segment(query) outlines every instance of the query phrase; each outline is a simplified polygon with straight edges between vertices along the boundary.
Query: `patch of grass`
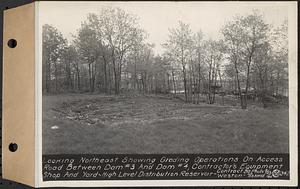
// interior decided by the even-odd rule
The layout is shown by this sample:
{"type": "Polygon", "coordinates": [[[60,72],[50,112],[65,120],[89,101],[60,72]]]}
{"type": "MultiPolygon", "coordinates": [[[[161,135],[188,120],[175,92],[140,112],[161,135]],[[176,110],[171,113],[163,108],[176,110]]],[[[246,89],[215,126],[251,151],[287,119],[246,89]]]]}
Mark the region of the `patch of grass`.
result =
{"type": "Polygon", "coordinates": [[[228,106],[201,104],[188,104],[177,99],[165,98],[153,95],[149,96],[139,95],[132,96],[124,95],[119,96],[78,94],[74,95],[43,96],[43,154],[61,154],[68,153],[72,154],[95,153],[101,154],[116,153],[138,153],[142,154],[153,153],[268,153],[283,153],[288,152],[288,108],[266,109],[250,106],[247,110],[243,110],[236,106],[228,106]]]}

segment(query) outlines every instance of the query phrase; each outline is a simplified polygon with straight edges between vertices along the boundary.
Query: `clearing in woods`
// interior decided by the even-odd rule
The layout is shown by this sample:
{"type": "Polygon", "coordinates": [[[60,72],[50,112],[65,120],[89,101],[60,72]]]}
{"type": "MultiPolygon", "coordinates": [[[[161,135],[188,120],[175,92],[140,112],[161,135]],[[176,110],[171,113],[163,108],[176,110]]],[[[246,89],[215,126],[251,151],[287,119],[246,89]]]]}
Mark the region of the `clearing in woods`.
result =
{"type": "Polygon", "coordinates": [[[288,108],[265,109],[253,106],[243,110],[236,106],[209,105],[204,103],[198,105],[185,103],[178,99],[172,99],[165,96],[149,95],[122,95],[118,96],[110,95],[99,95],[72,94],[68,95],[43,96],[43,154],[82,154],[137,153],[141,154],[156,153],[269,153],[288,153],[288,108]]]}

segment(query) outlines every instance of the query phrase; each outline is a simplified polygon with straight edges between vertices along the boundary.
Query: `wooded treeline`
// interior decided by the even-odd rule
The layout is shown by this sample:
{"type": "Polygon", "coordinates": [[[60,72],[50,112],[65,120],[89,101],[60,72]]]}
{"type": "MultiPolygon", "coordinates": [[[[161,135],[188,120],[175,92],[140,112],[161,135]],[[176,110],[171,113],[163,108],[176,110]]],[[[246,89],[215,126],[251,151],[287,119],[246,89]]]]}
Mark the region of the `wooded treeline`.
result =
{"type": "Polygon", "coordinates": [[[268,95],[277,96],[287,96],[288,84],[288,26],[286,21],[280,26],[275,28],[265,22],[263,16],[256,11],[249,15],[235,17],[232,21],[225,23],[220,32],[222,37],[218,40],[209,39],[202,31],[193,32],[188,24],[180,22],[177,28],[169,29],[169,37],[163,45],[165,52],[160,55],[155,55],[153,50],[154,44],[147,43],[147,33],[139,26],[137,17],[119,8],[108,7],[101,10],[99,14],[89,14],[74,36],[74,40],[68,42],[57,28],[47,24],[43,26],[43,93],[50,94],[80,92],[118,94],[125,92],[135,91],[143,93],[169,93],[175,96],[183,94],[186,102],[199,103],[201,95],[207,96],[207,103],[214,104],[216,95],[234,94],[238,96],[242,107],[247,108],[247,98],[257,98],[263,103],[268,95]]]}

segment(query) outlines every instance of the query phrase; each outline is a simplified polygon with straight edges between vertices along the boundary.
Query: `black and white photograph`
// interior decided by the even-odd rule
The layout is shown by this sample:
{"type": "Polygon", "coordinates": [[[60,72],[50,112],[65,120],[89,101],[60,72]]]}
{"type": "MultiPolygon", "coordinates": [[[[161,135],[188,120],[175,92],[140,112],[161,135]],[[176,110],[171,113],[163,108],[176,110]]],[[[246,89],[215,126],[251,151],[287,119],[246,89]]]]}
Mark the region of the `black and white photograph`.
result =
{"type": "Polygon", "coordinates": [[[3,29],[2,126],[2,173],[4,179],[35,187],[205,187],[298,187],[298,10],[296,1],[37,1],[24,3],[19,6],[7,5],[3,13],[3,29]]]}
{"type": "Polygon", "coordinates": [[[295,185],[297,181],[296,167],[297,163],[297,51],[296,3],[291,2],[142,2],[107,2],[40,2],[38,7],[39,59],[40,64],[36,68],[39,74],[39,101],[41,105],[38,114],[41,137],[39,170],[42,170],[41,182],[47,186],[57,186],[55,181],[62,181],[59,186],[76,186],[67,184],[89,183],[82,181],[94,180],[87,186],[209,186],[213,185],[266,186],[279,184],[289,186],[295,185]],[[156,184],[152,180],[160,180],[156,184]]]}
{"type": "Polygon", "coordinates": [[[152,154],[165,153],[169,154],[210,153],[289,153],[289,67],[288,8],[280,4],[272,3],[252,3],[178,2],[123,2],[57,3],[47,4],[41,12],[42,38],[42,103],[42,130],[43,154],[152,154]]]}

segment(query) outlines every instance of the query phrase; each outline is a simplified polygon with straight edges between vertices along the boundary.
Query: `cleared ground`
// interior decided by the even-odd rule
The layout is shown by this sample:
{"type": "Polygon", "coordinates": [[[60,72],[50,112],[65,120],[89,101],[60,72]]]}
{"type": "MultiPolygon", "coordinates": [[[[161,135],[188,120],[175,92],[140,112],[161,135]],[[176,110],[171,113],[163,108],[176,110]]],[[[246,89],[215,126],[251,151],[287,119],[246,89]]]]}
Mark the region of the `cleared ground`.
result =
{"type": "Polygon", "coordinates": [[[209,105],[204,103],[198,105],[185,103],[178,99],[172,99],[165,96],[149,95],[124,95],[118,96],[77,94],[70,95],[43,96],[43,154],[73,154],[96,153],[100,154],[117,153],[211,153],[284,153],[288,152],[288,108],[265,109],[255,106],[250,106],[247,110],[243,110],[236,106],[209,105]]]}

